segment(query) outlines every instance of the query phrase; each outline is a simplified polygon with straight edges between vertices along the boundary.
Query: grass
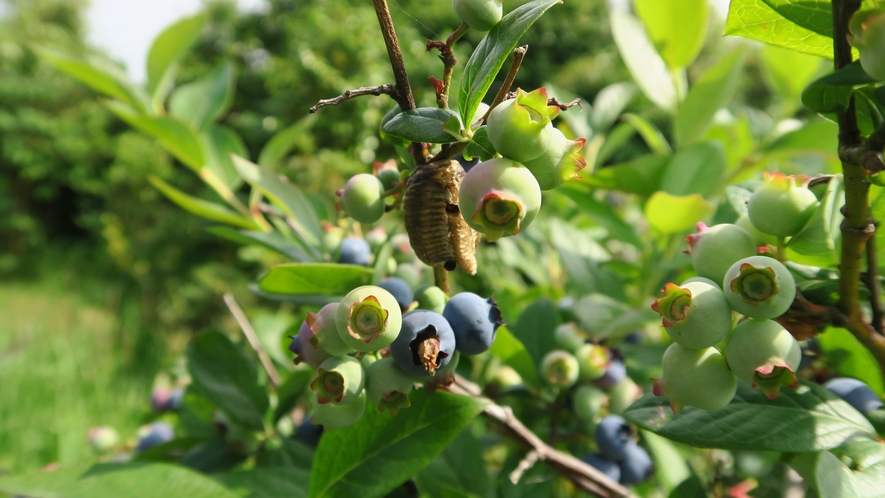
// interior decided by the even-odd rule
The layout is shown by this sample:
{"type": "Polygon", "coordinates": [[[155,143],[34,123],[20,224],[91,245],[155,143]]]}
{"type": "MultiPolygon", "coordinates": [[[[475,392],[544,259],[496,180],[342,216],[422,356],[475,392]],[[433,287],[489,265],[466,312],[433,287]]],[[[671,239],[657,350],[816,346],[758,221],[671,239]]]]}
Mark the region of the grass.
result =
{"type": "Polygon", "coordinates": [[[37,470],[49,464],[73,465],[95,460],[87,444],[87,431],[92,426],[109,425],[117,429],[123,441],[133,439],[137,429],[150,414],[149,395],[156,363],[152,358],[139,358],[144,332],[139,333],[138,318],[131,313],[137,306],[97,306],[85,297],[83,286],[66,283],[60,277],[28,283],[0,283],[0,473],[19,474],[37,470]]]}

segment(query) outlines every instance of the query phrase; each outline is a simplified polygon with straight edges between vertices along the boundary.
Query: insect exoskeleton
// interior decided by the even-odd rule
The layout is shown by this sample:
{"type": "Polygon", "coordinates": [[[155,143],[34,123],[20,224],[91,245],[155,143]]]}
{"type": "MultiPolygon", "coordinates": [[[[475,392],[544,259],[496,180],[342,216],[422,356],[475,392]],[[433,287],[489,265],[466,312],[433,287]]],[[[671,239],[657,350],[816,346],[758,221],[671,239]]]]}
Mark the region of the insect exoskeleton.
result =
{"type": "Polygon", "coordinates": [[[475,249],[481,235],[467,225],[461,215],[459,207],[459,190],[461,181],[466,173],[459,163],[453,160],[442,160],[419,166],[409,179],[408,186],[405,193],[403,205],[405,226],[412,246],[419,259],[429,266],[444,268],[452,272],[458,266],[471,275],[476,273],[475,249]]]}

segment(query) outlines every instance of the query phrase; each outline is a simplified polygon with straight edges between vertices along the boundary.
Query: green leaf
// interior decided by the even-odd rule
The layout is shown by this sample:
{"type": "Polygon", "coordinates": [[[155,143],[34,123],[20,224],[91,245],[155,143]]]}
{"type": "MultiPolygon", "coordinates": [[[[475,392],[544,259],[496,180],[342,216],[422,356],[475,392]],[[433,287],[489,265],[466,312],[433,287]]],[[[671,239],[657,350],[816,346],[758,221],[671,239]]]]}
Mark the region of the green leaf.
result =
{"type": "Polygon", "coordinates": [[[821,386],[803,380],[797,389],[782,388],[776,400],[769,400],[761,390],[752,388],[745,382],[739,382],[737,393],[733,401],[725,407],[715,410],[701,410],[690,406],[675,416],[670,408],[668,398],[646,395],[632,405],[624,414],[625,418],[644,428],[669,439],[694,446],[738,450],[794,452],[814,451],[836,447],[856,437],[873,437],[874,431],[869,422],[854,409],[821,386]]]}
{"type": "Polygon", "coordinates": [[[237,498],[235,494],[208,477],[185,467],[158,463],[145,464],[141,463],[128,463],[126,464],[97,464],[84,473],[83,468],[64,468],[51,472],[42,472],[26,475],[0,479],[0,491],[15,495],[25,495],[35,498],[85,498],[108,497],[147,498],[237,498]]]}
{"type": "Polygon", "coordinates": [[[235,422],[249,429],[259,431],[264,430],[263,417],[269,406],[267,394],[264,388],[258,384],[258,374],[254,365],[247,360],[236,346],[224,335],[218,332],[209,331],[201,334],[192,340],[187,349],[188,368],[198,392],[227,414],[235,422]]]}
{"type": "Polygon", "coordinates": [[[642,438],[648,448],[654,464],[656,480],[664,492],[669,493],[692,475],[684,457],[680,453],[672,442],[651,432],[641,431],[642,438]]]}
{"type": "Polygon", "coordinates": [[[821,119],[817,121],[810,122],[798,129],[779,136],[772,142],[763,147],[762,150],[769,153],[774,152],[794,155],[808,153],[825,154],[837,160],[838,140],[838,125],[831,121],[821,119]]]}
{"type": "Polygon", "coordinates": [[[590,123],[593,130],[597,133],[602,133],[612,126],[626,107],[635,96],[637,92],[637,88],[633,83],[627,82],[621,82],[612,84],[604,88],[599,92],[594,100],[592,109],[590,115],[590,123]]]}
{"type": "Polygon", "coordinates": [[[630,162],[598,169],[590,175],[586,175],[581,182],[591,186],[638,194],[644,196],[649,196],[658,190],[663,173],[669,162],[670,158],[666,156],[650,155],[636,159],[630,162]]]}
{"type": "Polygon", "coordinates": [[[207,160],[205,165],[226,185],[232,190],[236,190],[243,182],[232,163],[231,155],[243,156],[248,154],[245,144],[239,135],[232,129],[222,125],[211,124],[200,134],[207,160]]]}
{"type": "Polygon", "coordinates": [[[165,29],[154,41],[148,54],[146,67],[148,80],[147,86],[148,90],[154,97],[154,103],[161,103],[173,82],[176,70],[176,64],[198,38],[208,20],[206,14],[201,14],[183,19],[165,29]]]}
{"type": "Polygon", "coordinates": [[[691,87],[684,101],[679,106],[675,121],[675,130],[676,142],[681,147],[691,144],[701,137],[709,126],[716,112],[721,108],[725,106],[734,94],[743,66],[746,50],[742,48],[738,48],[722,59],[715,65],[705,72],[703,76],[691,87]]]}
{"type": "Polygon", "coordinates": [[[634,4],[657,50],[670,68],[677,69],[685,67],[693,61],[699,52],[704,42],[709,14],[709,4],[707,0],[635,0],[634,4]]]}
{"type": "Polygon", "coordinates": [[[852,93],[853,86],[873,83],[876,81],[864,72],[858,60],[840,69],[824,76],[811,83],[802,93],[801,98],[803,104],[808,108],[816,112],[823,113],[840,112],[846,110],[852,93]]]}
{"type": "Polygon", "coordinates": [[[515,324],[510,327],[514,337],[520,340],[531,356],[535,365],[540,365],[544,355],[555,348],[555,340],[554,333],[560,321],[559,315],[553,302],[545,297],[535,301],[524,310],[515,324]]]}
{"type": "Polygon", "coordinates": [[[485,161],[494,157],[498,153],[488,137],[487,126],[483,126],[476,130],[469,144],[463,153],[465,159],[471,160],[474,157],[479,157],[481,161],[485,161]]]}
{"type": "Polygon", "coordinates": [[[797,100],[803,90],[821,70],[824,61],[819,57],[772,45],[763,45],[762,57],[766,73],[773,86],[781,95],[788,105],[797,100]]]}
{"type": "Polygon", "coordinates": [[[282,209],[290,219],[300,238],[310,247],[318,247],[321,242],[323,234],[316,214],[310,202],[298,187],[265,170],[263,170],[253,163],[239,156],[233,156],[233,163],[240,175],[246,182],[262,191],[269,200],[282,209]]]}
{"type": "Polygon", "coordinates": [[[695,226],[697,222],[701,221],[714,212],[715,206],[698,194],[683,196],[676,196],[663,191],[658,191],[650,197],[645,206],[644,211],[650,225],[654,229],[663,234],[674,234],[686,231],[695,226]]]}
{"type": "Polygon", "coordinates": [[[824,498],[877,498],[882,496],[882,484],[885,480],[885,445],[875,441],[865,440],[848,442],[845,446],[833,450],[801,454],[790,463],[810,486],[817,491],[817,496],[824,498]],[[846,461],[851,464],[846,466],[846,461]]]}
{"type": "Polygon", "coordinates": [[[389,263],[393,255],[393,246],[391,242],[387,241],[379,248],[375,256],[372,280],[372,284],[375,285],[383,281],[387,273],[389,263]]]}
{"type": "Polygon", "coordinates": [[[861,344],[850,332],[841,328],[829,327],[822,333],[816,336],[826,363],[833,373],[839,376],[852,377],[860,380],[867,384],[877,395],[882,396],[885,392],[885,384],[883,384],[882,373],[875,358],[870,351],[861,344]]]}
{"type": "Polygon", "coordinates": [[[463,497],[474,497],[479,498],[486,497],[489,486],[489,474],[486,470],[486,464],[483,458],[483,447],[468,425],[461,434],[446,447],[441,454],[416,476],[416,484],[432,498],[463,497]]]}
{"type": "Polygon", "coordinates": [[[514,369],[522,378],[525,383],[530,386],[538,386],[539,382],[537,372],[537,367],[528,351],[523,343],[512,334],[506,326],[498,327],[495,339],[489,351],[492,355],[497,357],[506,365],[514,369]]]}
{"type": "Polygon", "coordinates": [[[461,123],[472,123],[474,115],[504,63],[529,27],[551,7],[563,0],[534,0],[515,8],[500,20],[482,40],[473,52],[464,67],[458,95],[461,123]]]}
{"type": "Polygon", "coordinates": [[[268,170],[273,170],[282,159],[292,150],[297,148],[303,151],[309,150],[311,147],[308,133],[316,120],[317,114],[308,114],[292,125],[274,135],[261,150],[258,161],[258,165],[263,169],[268,170]]]}
{"type": "Polygon", "coordinates": [[[343,296],[356,287],[370,284],[373,274],[373,270],[362,266],[327,263],[301,264],[296,263],[278,265],[272,268],[259,282],[260,289],[265,292],[275,294],[308,294],[330,296],[343,296]]]}
{"type": "Polygon", "coordinates": [[[708,198],[718,191],[721,185],[726,168],[726,161],[722,148],[718,142],[701,142],[682,149],[672,156],[661,178],[660,189],[670,194],[681,196],[695,193],[708,198]]]}
{"type": "Polygon", "coordinates": [[[383,126],[383,130],[388,136],[404,140],[415,142],[435,143],[439,144],[457,142],[455,137],[443,129],[446,122],[452,118],[457,118],[458,114],[451,110],[431,107],[422,107],[409,111],[401,112],[395,116],[383,126]]]}
{"type": "Polygon", "coordinates": [[[626,146],[636,133],[636,129],[633,125],[623,122],[617,125],[604,135],[597,135],[597,137],[604,137],[604,141],[599,148],[596,154],[594,162],[594,169],[601,167],[611,156],[626,146]]]}
{"type": "Polygon", "coordinates": [[[638,86],[649,99],[659,108],[670,111],[676,107],[677,101],[677,94],[675,86],[665,63],[654,47],[640,21],[629,13],[610,8],[610,20],[612,32],[622,58],[638,86]]]}
{"type": "Polygon", "coordinates": [[[840,177],[834,175],[827,184],[827,189],[819,205],[810,219],[798,234],[791,238],[787,246],[789,260],[802,264],[823,267],[837,266],[841,256],[841,224],[844,218],[840,210],[845,202],[845,194],[844,183],[840,177]]]}
{"type": "Polygon", "coordinates": [[[210,227],[208,231],[215,235],[242,245],[260,245],[286,256],[296,261],[303,262],[311,261],[310,259],[298,245],[293,243],[277,231],[267,232],[259,231],[237,230],[227,227],[210,227]]]}
{"type": "Polygon", "coordinates": [[[804,28],[821,35],[832,38],[833,28],[832,0],[763,0],[766,4],[787,19],[804,28]]]}
{"type": "Polygon", "coordinates": [[[119,69],[103,61],[97,60],[84,60],[68,56],[45,49],[41,49],[36,51],[40,57],[60,70],[96,91],[104,95],[115,98],[142,112],[147,112],[150,108],[149,98],[142,89],[130,83],[119,69]]]}
{"type": "MultiPolygon", "coordinates": [[[[274,415],[273,419],[275,423],[294,409],[302,395],[306,391],[316,372],[309,368],[296,368],[277,390],[278,404],[274,410],[274,415]]],[[[291,355],[289,358],[291,364],[291,355]]]]}
{"type": "MultiPolygon", "coordinates": [[[[832,60],[833,56],[833,42],[831,37],[817,33],[786,18],[779,12],[770,6],[769,2],[761,0],[731,0],[724,35],[741,36],[797,51],[822,57],[832,60]]],[[[779,4],[795,3],[784,1],[771,1],[770,3],[778,4],[781,10],[785,10],[785,6],[779,4]]],[[[824,3],[812,0],[809,4],[824,3]]]]}
{"type": "Polygon", "coordinates": [[[594,190],[568,183],[556,190],[570,199],[586,214],[595,221],[608,230],[611,236],[632,245],[638,249],[642,249],[643,244],[636,233],[636,229],[624,220],[620,215],[609,203],[601,202],[594,197],[594,190]]]}
{"type": "Polygon", "coordinates": [[[354,426],[325,432],[316,451],[310,478],[310,498],[359,496],[367,498],[382,496],[422,469],[454,439],[487,404],[485,400],[438,391],[430,394],[424,389],[414,391],[409,395],[411,406],[399,412],[396,417],[378,410],[370,403],[360,421],[354,426]]]}
{"type": "Polygon", "coordinates": [[[107,107],[120,118],[135,128],[155,138],[167,151],[184,164],[199,173],[205,165],[205,159],[200,138],[196,131],[187,124],[174,117],[164,116],[152,116],[138,113],[128,106],[119,102],[106,102],[107,107]]]}
{"type": "Polygon", "coordinates": [[[216,480],[230,489],[238,492],[240,497],[249,498],[307,498],[308,492],[309,471],[294,467],[270,467],[236,471],[215,476],[216,480]]]}
{"type": "Polygon", "coordinates": [[[233,63],[225,62],[215,68],[201,80],[178,87],[171,96],[169,104],[170,112],[188,122],[197,130],[204,130],[227,113],[233,101],[235,91],[236,73],[233,63]]]}
{"type": "Polygon", "coordinates": [[[654,124],[638,115],[627,113],[621,118],[635,128],[646,143],[653,153],[660,155],[667,155],[672,154],[672,149],[666,139],[660,131],[654,124]]]}
{"type": "Polygon", "coordinates": [[[222,205],[196,198],[189,195],[173,187],[158,177],[152,175],[148,175],[148,179],[152,185],[163,193],[166,197],[186,211],[201,217],[214,221],[228,224],[242,228],[254,230],[260,229],[254,221],[226,208],[222,205]]]}

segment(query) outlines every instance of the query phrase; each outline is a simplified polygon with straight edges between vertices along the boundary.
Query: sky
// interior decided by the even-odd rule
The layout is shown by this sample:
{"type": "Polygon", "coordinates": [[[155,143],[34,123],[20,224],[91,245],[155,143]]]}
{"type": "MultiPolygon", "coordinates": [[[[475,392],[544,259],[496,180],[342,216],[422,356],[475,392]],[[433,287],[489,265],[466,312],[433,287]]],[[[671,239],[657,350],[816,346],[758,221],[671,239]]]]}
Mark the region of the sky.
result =
{"type": "MultiPolygon", "coordinates": [[[[145,59],[152,40],[162,29],[180,18],[197,12],[203,4],[203,0],[92,0],[87,13],[87,21],[89,28],[89,39],[96,46],[103,48],[113,57],[124,62],[131,78],[137,82],[145,82],[145,59]]],[[[243,10],[261,9],[265,4],[265,0],[238,0],[239,7],[243,10]]],[[[728,0],[710,0],[723,18],[727,10],[728,0]]],[[[625,4],[629,0],[608,0],[616,4],[625,4]]]]}

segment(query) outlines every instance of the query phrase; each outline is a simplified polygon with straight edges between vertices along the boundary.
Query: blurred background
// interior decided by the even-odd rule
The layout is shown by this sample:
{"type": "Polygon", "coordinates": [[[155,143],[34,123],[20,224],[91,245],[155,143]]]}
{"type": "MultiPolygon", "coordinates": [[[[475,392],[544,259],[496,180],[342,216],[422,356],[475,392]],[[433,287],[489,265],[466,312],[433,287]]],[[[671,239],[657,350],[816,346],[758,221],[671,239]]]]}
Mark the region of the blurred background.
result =
{"type": "MultiPolygon", "coordinates": [[[[286,307],[259,301],[246,287],[272,261],[266,252],[224,241],[206,231],[207,223],[167,201],[146,179],[150,173],[191,194],[211,199],[214,194],[197,177],[173,160],[153,139],[133,130],[105,108],[95,93],[38,58],[34,50],[46,48],[107,61],[141,84],[145,79],[144,60],[153,37],[175,20],[205,8],[211,20],[179,73],[178,84],[198,80],[224,59],[236,63],[236,97],[230,112],[220,121],[240,134],[252,158],[279,131],[306,117],[309,106],[346,89],[388,82],[390,71],[371,3],[364,0],[248,0],[234,1],[162,0],[0,0],[0,474],[28,472],[56,462],[66,464],[91,458],[85,435],[90,427],[108,424],[127,436],[149,419],[151,390],[158,371],[172,370],[189,337],[209,327],[237,330],[220,297],[229,291],[268,324],[286,314],[286,307]]],[[[524,89],[546,84],[591,102],[602,87],[630,79],[612,40],[604,0],[571,0],[547,13],[522,41],[532,47],[516,82],[524,89]]],[[[330,202],[347,178],[395,155],[392,147],[378,140],[377,123],[392,104],[386,97],[357,99],[319,114],[277,171],[330,202]]],[[[439,70],[438,58],[424,51],[424,39],[442,39],[459,24],[448,0],[390,0],[418,101],[433,106],[434,95],[423,79],[439,70]]],[[[738,95],[761,109],[771,104],[772,93],[760,77],[760,62],[750,56],[738,95]]],[[[722,21],[712,24],[702,54],[689,69],[690,80],[717,60],[722,21]]],[[[638,136],[610,156],[608,163],[619,163],[649,151],[638,136]]],[[[631,104],[653,122],[667,123],[667,116],[642,99],[631,104]]],[[[481,37],[471,32],[459,47],[462,61],[481,37]]],[[[727,0],[714,2],[721,20],[727,0]]]]}

